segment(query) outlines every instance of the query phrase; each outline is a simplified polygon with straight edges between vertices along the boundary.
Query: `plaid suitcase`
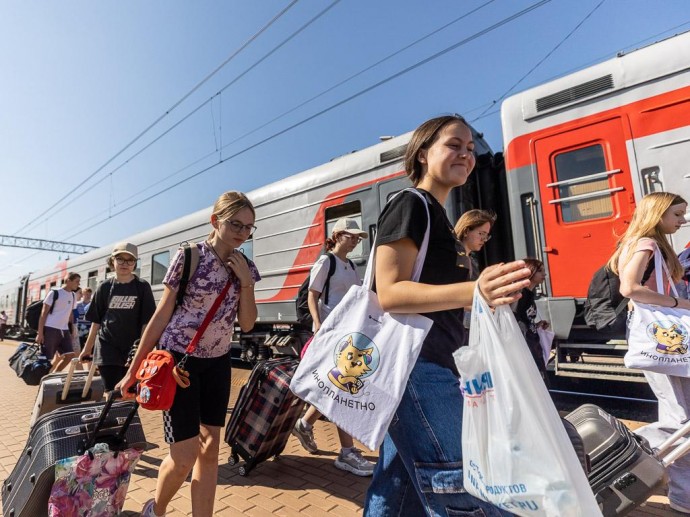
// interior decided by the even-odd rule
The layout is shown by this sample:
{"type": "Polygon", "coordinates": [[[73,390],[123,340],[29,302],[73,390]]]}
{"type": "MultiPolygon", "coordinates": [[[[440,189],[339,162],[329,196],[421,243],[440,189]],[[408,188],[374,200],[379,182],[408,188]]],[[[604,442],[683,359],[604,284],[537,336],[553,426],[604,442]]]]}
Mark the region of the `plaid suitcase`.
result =
{"type": "Polygon", "coordinates": [[[246,385],[242,388],[226,431],[225,440],[231,447],[230,465],[237,464],[240,455],[245,462],[239,469],[239,474],[245,476],[258,464],[273,456],[277,458],[284,449],[293,427],[302,413],[305,403],[291,392],[289,385],[299,362],[293,358],[279,358],[258,363],[254,368],[246,385]]]}
{"type": "Polygon", "coordinates": [[[93,362],[88,372],[74,370],[80,359],[74,358],[71,363],[67,372],[52,373],[44,376],[41,380],[29,426],[33,427],[39,417],[54,410],[60,406],[89,402],[98,402],[102,400],[104,393],[104,386],[101,376],[95,376],[96,366],[93,362]]]}
{"type": "Polygon", "coordinates": [[[651,449],[645,440],[631,432],[624,424],[595,405],[585,404],[564,417],[573,424],[582,438],[590,467],[588,475],[589,482],[604,516],[609,517],[625,515],[647,500],[666,479],[666,467],[678,458],[686,453],[690,447],[690,440],[674,448],[677,439],[690,432],[689,422],[657,450],[651,449]]]}
{"type": "Polygon", "coordinates": [[[108,397],[105,403],[88,403],[61,407],[40,417],[30,432],[26,445],[13,470],[2,486],[2,500],[3,514],[8,517],[33,517],[47,514],[49,498],[55,479],[55,465],[61,460],[82,454],[95,444],[105,443],[113,450],[135,449],[143,451],[146,447],[146,441],[141,423],[137,413],[137,404],[130,402],[113,402],[113,397],[108,397]]]}

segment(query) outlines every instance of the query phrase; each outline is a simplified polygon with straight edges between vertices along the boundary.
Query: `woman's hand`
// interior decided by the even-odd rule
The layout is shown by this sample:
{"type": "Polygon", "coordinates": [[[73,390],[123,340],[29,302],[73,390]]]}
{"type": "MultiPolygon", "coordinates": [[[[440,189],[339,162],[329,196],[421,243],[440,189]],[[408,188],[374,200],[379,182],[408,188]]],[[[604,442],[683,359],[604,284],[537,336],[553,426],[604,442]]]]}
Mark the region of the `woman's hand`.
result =
{"type": "Polygon", "coordinates": [[[477,281],[480,290],[483,296],[489,305],[494,306],[513,303],[521,297],[520,291],[524,288],[530,285],[529,278],[531,274],[531,270],[525,266],[525,262],[520,260],[504,264],[499,264],[487,267],[481,274],[477,281]]]}
{"type": "Polygon", "coordinates": [[[115,386],[115,390],[120,390],[123,399],[131,399],[135,398],[136,394],[135,392],[130,392],[130,388],[135,384],[137,380],[135,376],[130,369],[127,372],[120,382],[115,386]]]}
{"type": "Polygon", "coordinates": [[[237,250],[233,250],[227,262],[227,264],[237,276],[240,281],[241,287],[248,287],[253,285],[254,281],[247,261],[241,252],[237,250]]]}

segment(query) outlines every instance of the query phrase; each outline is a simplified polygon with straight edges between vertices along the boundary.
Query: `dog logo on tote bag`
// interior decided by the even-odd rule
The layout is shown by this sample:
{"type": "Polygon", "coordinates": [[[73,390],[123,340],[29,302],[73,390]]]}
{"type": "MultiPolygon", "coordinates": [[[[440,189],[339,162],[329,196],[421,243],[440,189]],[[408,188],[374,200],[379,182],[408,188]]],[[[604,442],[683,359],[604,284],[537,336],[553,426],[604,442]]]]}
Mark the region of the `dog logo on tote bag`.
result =
{"type": "Polygon", "coordinates": [[[352,333],[340,340],[334,349],[334,367],[328,374],[328,378],[335,387],[352,395],[360,393],[365,384],[363,380],[375,372],[378,367],[379,359],[379,352],[377,347],[368,337],[358,333],[352,333]]]}
{"type": "Polygon", "coordinates": [[[658,321],[650,324],[647,328],[647,333],[656,343],[656,349],[659,353],[671,355],[685,355],[688,351],[688,343],[689,337],[687,329],[681,324],[668,321],[658,321]]]}

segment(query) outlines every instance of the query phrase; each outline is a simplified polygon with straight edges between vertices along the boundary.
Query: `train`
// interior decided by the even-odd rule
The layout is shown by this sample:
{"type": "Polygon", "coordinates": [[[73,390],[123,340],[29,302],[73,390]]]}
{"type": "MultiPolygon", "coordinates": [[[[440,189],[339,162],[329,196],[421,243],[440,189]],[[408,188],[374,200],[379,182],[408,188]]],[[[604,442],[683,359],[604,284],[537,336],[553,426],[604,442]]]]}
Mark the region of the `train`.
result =
{"type": "MultiPolygon", "coordinates": [[[[625,336],[603,337],[585,325],[581,314],[592,274],[607,261],[641,197],[655,191],[670,191],[690,199],[690,112],[690,32],[682,33],[508,97],[500,107],[505,152],[494,152],[478,130],[472,128],[478,165],[465,186],[456,188],[444,206],[452,223],[468,208],[492,209],[498,216],[492,237],[478,256],[481,266],[526,257],[537,257],[546,265],[547,279],[539,288],[538,308],[556,334],[556,354],[553,367],[557,375],[643,382],[641,373],[626,369],[618,359],[626,349],[625,336]]],[[[256,286],[258,317],[255,328],[246,334],[238,330],[232,340],[248,361],[269,354],[298,354],[310,333],[296,321],[295,298],[335,221],[343,216],[353,218],[374,237],[380,211],[391,196],[410,185],[403,168],[403,157],[411,132],[384,141],[247,193],[256,208],[256,230],[242,251],[255,262],[263,278],[256,286]]],[[[105,264],[113,245],[108,245],[0,286],[0,307],[9,314],[10,334],[25,333],[23,314],[25,307],[62,281],[67,271],[77,271],[92,289],[112,273],[105,264]]],[[[163,275],[181,242],[205,239],[210,231],[210,207],[125,239],[140,247],[136,274],[150,283],[157,299],[161,295],[163,275]]],[[[361,241],[350,257],[363,272],[373,239],[361,241]]],[[[686,224],[671,237],[675,251],[681,251],[690,242],[690,226],[686,224]]]]}

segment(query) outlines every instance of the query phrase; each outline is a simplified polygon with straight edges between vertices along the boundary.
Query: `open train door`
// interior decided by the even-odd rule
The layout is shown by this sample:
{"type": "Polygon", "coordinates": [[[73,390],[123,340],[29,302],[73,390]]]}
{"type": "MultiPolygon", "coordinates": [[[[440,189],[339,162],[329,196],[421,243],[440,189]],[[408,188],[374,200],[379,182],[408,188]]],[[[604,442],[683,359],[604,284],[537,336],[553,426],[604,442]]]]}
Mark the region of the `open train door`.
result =
{"type": "Polygon", "coordinates": [[[534,140],[532,145],[536,160],[544,238],[542,248],[548,264],[550,296],[586,297],[588,285],[594,271],[606,262],[614,250],[616,238],[614,228],[619,235],[630,220],[634,209],[634,195],[627,154],[623,119],[617,117],[565,130],[534,140]]]}

